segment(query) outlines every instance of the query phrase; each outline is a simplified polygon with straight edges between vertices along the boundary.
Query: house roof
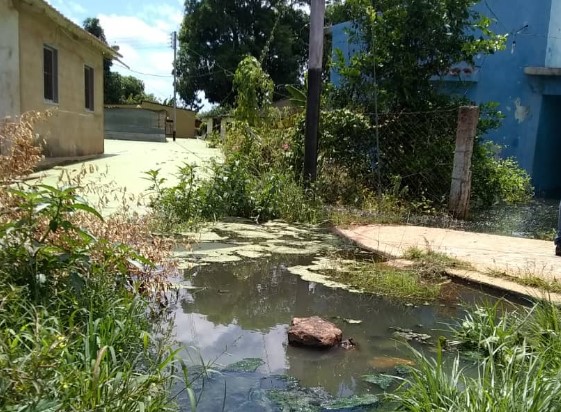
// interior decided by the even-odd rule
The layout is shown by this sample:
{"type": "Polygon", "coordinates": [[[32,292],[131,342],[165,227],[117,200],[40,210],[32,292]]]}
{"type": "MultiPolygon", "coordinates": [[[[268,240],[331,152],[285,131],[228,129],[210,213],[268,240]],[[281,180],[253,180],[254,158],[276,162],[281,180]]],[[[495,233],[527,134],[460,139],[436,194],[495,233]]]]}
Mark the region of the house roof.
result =
{"type": "MultiPolygon", "coordinates": [[[[148,100],[144,100],[140,103],[142,104],[146,103],[148,104],[157,105],[166,109],[163,110],[169,109],[171,109],[174,107],[171,105],[167,105],[160,103],[148,100]]],[[[178,107],[175,109],[179,110],[191,112],[196,113],[196,112],[190,109],[178,107]]]]}
{"type": "MultiPolygon", "coordinates": [[[[159,112],[163,111],[167,112],[169,110],[173,109],[174,106],[166,105],[148,100],[144,100],[139,104],[106,104],[103,106],[107,109],[113,109],[117,108],[128,109],[141,109],[159,112]],[[146,107],[145,104],[161,107],[161,109],[146,107]]],[[[192,110],[184,108],[176,107],[177,111],[183,111],[192,113],[196,114],[196,112],[192,110]]]]}
{"type": "Polygon", "coordinates": [[[65,29],[78,38],[88,43],[93,47],[97,49],[107,58],[118,58],[123,56],[107,44],[88,32],[65,16],[53,6],[49,4],[44,0],[15,0],[15,4],[20,3],[27,5],[36,10],[41,12],[57,24],[65,29]]]}

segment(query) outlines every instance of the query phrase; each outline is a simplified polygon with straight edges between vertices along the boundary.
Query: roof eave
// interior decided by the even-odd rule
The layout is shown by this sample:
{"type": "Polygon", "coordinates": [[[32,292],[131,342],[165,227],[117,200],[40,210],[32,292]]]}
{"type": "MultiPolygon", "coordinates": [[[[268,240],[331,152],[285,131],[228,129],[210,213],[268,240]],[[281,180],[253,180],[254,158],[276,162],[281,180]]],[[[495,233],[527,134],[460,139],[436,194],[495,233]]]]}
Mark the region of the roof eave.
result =
{"type": "Polygon", "coordinates": [[[86,41],[101,52],[106,59],[116,59],[124,57],[113,48],[79,26],[66,17],[55,8],[43,0],[19,0],[32,7],[36,7],[52,20],[56,23],[81,39],[86,41]]]}

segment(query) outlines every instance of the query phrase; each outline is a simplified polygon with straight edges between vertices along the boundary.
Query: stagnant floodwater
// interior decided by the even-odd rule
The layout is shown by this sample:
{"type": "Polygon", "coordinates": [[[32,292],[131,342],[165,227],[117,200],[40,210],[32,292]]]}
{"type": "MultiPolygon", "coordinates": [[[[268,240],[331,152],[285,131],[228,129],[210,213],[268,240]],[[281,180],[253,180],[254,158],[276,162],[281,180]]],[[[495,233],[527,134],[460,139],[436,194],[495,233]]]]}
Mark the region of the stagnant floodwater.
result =
{"type": "MultiPolygon", "coordinates": [[[[396,365],[411,363],[412,354],[406,345],[393,336],[393,326],[433,335],[433,343],[439,335],[447,335],[447,325],[463,315],[462,305],[469,305],[486,300],[495,300],[493,296],[474,288],[453,284],[447,286],[440,301],[414,305],[408,301],[400,302],[365,294],[352,293],[345,290],[328,288],[316,283],[305,281],[287,271],[288,266],[310,264],[311,256],[273,255],[268,257],[193,267],[185,272],[185,279],[189,288],[179,290],[175,309],[175,325],[176,339],[186,349],[181,353],[194,374],[201,371],[201,362],[218,373],[209,372],[204,380],[198,379],[193,385],[199,398],[198,411],[221,411],[312,410],[307,408],[281,409],[271,401],[267,394],[270,388],[287,386],[285,375],[297,379],[302,387],[311,392],[342,397],[358,394],[378,394],[384,392],[380,387],[363,381],[362,375],[378,372],[396,374],[396,365]],[[287,341],[287,329],[292,317],[318,315],[335,323],[342,329],[344,338],[352,337],[359,345],[357,349],[348,351],[338,348],[327,351],[320,351],[288,346],[287,341]],[[227,366],[248,358],[259,358],[263,363],[254,371],[228,371],[227,366]],[[348,323],[349,319],[362,323],[348,323]]],[[[178,398],[184,411],[190,410],[187,396],[183,392],[178,398]]],[[[411,344],[421,351],[434,351],[434,345],[411,344]]],[[[307,396],[301,392],[297,398],[307,396]]],[[[396,382],[388,390],[396,388],[396,382]]]]}

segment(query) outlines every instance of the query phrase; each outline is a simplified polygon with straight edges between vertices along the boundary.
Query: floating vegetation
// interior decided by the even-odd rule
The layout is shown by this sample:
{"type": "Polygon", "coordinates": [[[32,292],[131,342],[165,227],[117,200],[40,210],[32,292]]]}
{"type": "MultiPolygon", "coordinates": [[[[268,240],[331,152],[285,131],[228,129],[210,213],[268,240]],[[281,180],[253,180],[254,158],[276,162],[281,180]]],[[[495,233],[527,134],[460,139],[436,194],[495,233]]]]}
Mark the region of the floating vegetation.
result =
{"type": "Polygon", "coordinates": [[[324,410],[331,411],[352,411],[365,410],[365,408],[369,408],[377,406],[379,403],[379,399],[377,396],[370,394],[366,394],[364,395],[356,395],[349,397],[343,398],[339,398],[323,406],[324,410]]]}
{"type": "Polygon", "coordinates": [[[362,375],[362,380],[369,383],[374,384],[378,386],[383,390],[388,389],[396,379],[396,377],[390,375],[377,373],[375,374],[362,375]]]}
{"type": "Polygon", "coordinates": [[[258,368],[264,364],[263,360],[259,358],[247,358],[229,365],[223,370],[226,372],[255,372],[258,368]]]}
{"type": "Polygon", "coordinates": [[[307,388],[301,387],[296,379],[289,377],[281,377],[280,380],[286,383],[286,388],[282,389],[274,389],[268,390],[266,396],[280,411],[287,412],[311,412],[334,411],[344,412],[345,411],[366,411],[378,405],[380,401],[378,397],[372,394],[356,395],[348,397],[335,398],[324,389],[320,387],[307,388]]]}
{"type": "Polygon", "coordinates": [[[403,340],[408,342],[413,341],[426,344],[431,339],[431,335],[423,333],[414,332],[414,331],[410,329],[406,329],[398,327],[392,327],[393,331],[393,336],[398,339],[403,340]]]}

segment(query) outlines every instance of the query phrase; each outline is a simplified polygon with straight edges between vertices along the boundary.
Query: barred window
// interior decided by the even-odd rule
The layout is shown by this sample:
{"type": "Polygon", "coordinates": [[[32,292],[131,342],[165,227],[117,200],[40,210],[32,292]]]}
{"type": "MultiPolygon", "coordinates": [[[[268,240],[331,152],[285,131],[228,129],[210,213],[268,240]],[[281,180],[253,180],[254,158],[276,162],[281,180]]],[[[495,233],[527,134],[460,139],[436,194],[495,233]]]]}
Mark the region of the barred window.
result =
{"type": "Polygon", "coordinates": [[[49,101],[53,102],[58,103],[58,54],[57,50],[49,46],[45,45],[43,50],[44,64],[44,98],[49,101]]]}
{"type": "Polygon", "coordinates": [[[94,110],[94,69],[88,66],[84,67],[85,102],[85,108],[92,111],[94,110]]]}

